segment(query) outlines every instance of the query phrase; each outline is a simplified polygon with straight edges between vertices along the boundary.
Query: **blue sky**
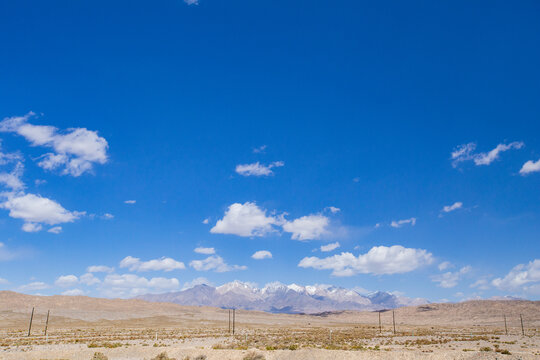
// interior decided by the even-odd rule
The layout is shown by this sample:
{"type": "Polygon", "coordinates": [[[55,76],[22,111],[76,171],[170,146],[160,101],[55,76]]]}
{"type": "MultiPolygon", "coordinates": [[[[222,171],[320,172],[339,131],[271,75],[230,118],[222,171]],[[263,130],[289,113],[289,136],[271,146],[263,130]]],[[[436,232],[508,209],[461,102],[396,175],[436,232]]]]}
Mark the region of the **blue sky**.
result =
{"type": "Polygon", "coordinates": [[[78,294],[127,297],[147,292],[174,291],[202,281],[218,285],[236,279],[263,284],[274,281],[303,284],[325,283],[351,288],[394,291],[435,301],[510,295],[540,299],[540,68],[539,2],[393,1],[377,3],[358,1],[230,1],[202,0],[190,3],[179,1],[66,1],[7,1],[0,4],[0,140],[0,288],[35,294],[78,294]]]}

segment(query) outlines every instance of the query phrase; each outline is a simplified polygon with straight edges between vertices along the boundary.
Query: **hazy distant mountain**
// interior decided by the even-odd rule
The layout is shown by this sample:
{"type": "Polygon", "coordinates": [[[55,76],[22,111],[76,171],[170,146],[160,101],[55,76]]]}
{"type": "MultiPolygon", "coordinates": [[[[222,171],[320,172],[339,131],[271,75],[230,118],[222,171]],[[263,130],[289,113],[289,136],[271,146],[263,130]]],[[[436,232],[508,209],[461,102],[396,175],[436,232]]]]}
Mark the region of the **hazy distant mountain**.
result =
{"type": "Polygon", "coordinates": [[[197,306],[211,306],[225,308],[236,308],[250,310],[257,310],[275,313],[317,313],[330,311],[351,310],[376,310],[394,308],[405,306],[427,304],[427,300],[418,298],[414,299],[379,291],[365,296],[353,290],[327,285],[300,286],[295,284],[287,285],[277,282],[268,284],[260,289],[239,281],[235,281],[218,287],[214,287],[207,285],[198,285],[182,291],[162,294],[150,294],[137,297],[139,299],[156,302],[169,302],[182,305],[197,306]]]}

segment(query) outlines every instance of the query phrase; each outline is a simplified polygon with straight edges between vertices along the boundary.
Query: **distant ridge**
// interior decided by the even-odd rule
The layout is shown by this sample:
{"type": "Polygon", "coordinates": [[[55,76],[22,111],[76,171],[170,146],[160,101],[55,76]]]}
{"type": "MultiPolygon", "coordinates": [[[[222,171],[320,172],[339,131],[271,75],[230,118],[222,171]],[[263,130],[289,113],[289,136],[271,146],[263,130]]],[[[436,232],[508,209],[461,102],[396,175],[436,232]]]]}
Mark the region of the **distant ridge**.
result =
{"type": "Polygon", "coordinates": [[[396,308],[400,307],[421,305],[429,303],[426,299],[419,298],[413,299],[386,292],[378,291],[367,295],[363,295],[353,290],[329,285],[300,286],[295,284],[287,285],[277,282],[271,283],[260,289],[244,282],[234,281],[215,288],[208,285],[198,285],[182,291],[159,294],[149,294],[136,297],[138,299],[155,302],[166,302],[189,306],[208,306],[224,308],[235,308],[247,310],[258,310],[272,313],[309,314],[348,310],[369,311],[396,308]]]}

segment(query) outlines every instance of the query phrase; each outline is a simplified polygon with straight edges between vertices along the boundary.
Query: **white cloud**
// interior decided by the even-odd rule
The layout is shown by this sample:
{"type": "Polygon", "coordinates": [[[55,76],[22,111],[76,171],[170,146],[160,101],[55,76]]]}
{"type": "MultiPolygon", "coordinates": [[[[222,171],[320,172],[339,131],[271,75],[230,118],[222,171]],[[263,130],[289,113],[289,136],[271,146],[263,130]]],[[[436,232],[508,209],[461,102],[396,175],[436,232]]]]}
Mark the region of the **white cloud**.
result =
{"type": "Polygon", "coordinates": [[[531,160],[527,161],[522,167],[520,170],[520,174],[522,175],[526,175],[530,173],[536,172],[540,172],[540,159],[535,162],[531,160]]]}
{"type": "Polygon", "coordinates": [[[266,151],[267,145],[263,145],[261,146],[253,149],[253,153],[264,153],[265,149],[266,151]]]}
{"type": "Polygon", "coordinates": [[[324,252],[329,252],[334,250],[340,247],[340,243],[338,242],[334,242],[336,243],[331,243],[326,245],[322,245],[320,248],[321,251],[324,252]]]}
{"type": "Polygon", "coordinates": [[[460,145],[454,150],[451,154],[452,163],[453,167],[457,167],[461,162],[473,160],[476,166],[486,165],[490,165],[494,161],[499,158],[500,153],[513,149],[519,149],[524,146],[524,142],[512,142],[508,144],[501,143],[497,145],[494,149],[486,153],[479,153],[475,154],[476,145],[475,143],[471,143],[460,145]]]}
{"type": "Polygon", "coordinates": [[[47,231],[50,233],[58,234],[62,232],[62,227],[60,226],[56,226],[51,228],[47,231]]]}
{"type": "Polygon", "coordinates": [[[18,291],[23,292],[29,292],[39,290],[49,289],[47,288],[51,287],[47,284],[43,282],[34,282],[18,287],[18,291]]]}
{"type": "Polygon", "coordinates": [[[43,227],[42,226],[41,224],[31,223],[28,222],[23,224],[22,229],[25,232],[37,232],[41,231],[43,227]]]}
{"type": "Polygon", "coordinates": [[[443,271],[449,268],[453,267],[453,265],[448,261],[444,261],[446,262],[443,262],[438,265],[438,269],[441,271],[443,271]]]}
{"type": "Polygon", "coordinates": [[[131,204],[129,205],[134,204],[136,203],[136,200],[127,200],[123,202],[126,204],[131,204]]]}
{"type": "Polygon", "coordinates": [[[65,287],[69,287],[75,285],[79,282],[79,279],[74,275],[63,275],[65,276],[61,276],[56,279],[55,284],[56,286],[65,287]]]}
{"type": "Polygon", "coordinates": [[[390,225],[391,226],[395,228],[399,228],[406,224],[411,224],[409,225],[414,226],[416,223],[417,218],[412,217],[412,218],[396,221],[392,221],[390,225]]]}
{"type": "Polygon", "coordinates": [[[229,265],[225,263],[222,257],[214,255],[202,260],[195,260],[191,261],[189,265],[193,268],[198,271],[206,271],[225,272],[237,270],[245,270],[248,268],[245,266],[233,265],[229,265]]]}
{"type": "Polygon", "coordinates": [[[10,250],[8,250],[4,243],[0,242],[0,261],[6,261],[11,260],[17,257],[17,253],[14,252],[10,250]]]}
{"type": "Polygon", "coordinates": [[[184,290],[192,288],[198,285],[207,285],[212,286],[213,284],[207,279],[203,277],[199,277],[194,279],[190,282],[186,282],[183,287],[182,290],[184,290]]]}
{"type": "Polygon", "coordinates": [[[22,154],[18,153],[5,153],[2,151],[2,147],[1,138],[0,141],[0,165],[5,165],[14,162],[19,162],[23,160],[22,154]]]}
{"type": "Polygon", "coordinates": [[[203,220],[202,223],[205,224],[209,224],[209,219],[207,218],[203,220]]]}
{"type": "Polygon", "coordinates": [[[114,268],[103,265],[92,265],[94,266],[90,266],[87,268],[87,272],[91,273],[102,272],[106,272],[110,273],[114,271],[114,268]]]}
{"type": "Polygon", "coordinates": [[[208,248],[202,247],[198,247],[194,249],[194,252],[197,253],[201,254],[210,255],[215,254],[215,249],[212,247],[208,248]]]}
{"type": "Polygon", "coordinates": [[[266,210],[262,210],[253,202],[247,202],[243,204],[237,203],[230,205],[223,218],[217,221],[216,225],[210,230],[211,233],[218,234],[232,234],[245,237],[258,236],[263,236],[270,232],[274,231],[272,225],[277,224],[278,220],[274,217],[270,216],[266,216],[266,210]]]}
{"type": "Polygon", "coordinates": [[[0,278],[0,284],[9,284],[9,281],[3,278],[0,278]]]}
{"type": "Polygon", "coordinates": [[[184,263],[175,260],[170,258],[163,257],[159,259],[155,259],[141,262],[139,258],[137,258],[130,256],[128,256],[120,262],[119,268],[129,268],[130,271],[136,271],[140,272],[147,271],[169,271],[185,269],[184,263]]]}
{"type": "Polygon", "coordinates": [[[9,216],[13,218],[23,219],[26,223],[44,223],[50,225],[54,225],[68,222],[72,222],[80,217],[85,212],[72,212],[65,209],[58,203],[50,199],[32,194],[20,194],[9,197],[7,201],[0,203],[0,207],[10,211],[9,216]]]}
{"type": "Polygon", "coordinates": [[[96,131],[87,130],[86,128],[72,128],[62,132],[52,126],[32,125],[27,121],[36,114],[29,112],[27,115],[7,118],[0,122],[0,132],[13,132],[22,136],[31,143],[32,146],[45,146],[53,149],[56,153],[48,153],[43,155],[41,161],[37,164],[46,170],[53,170],[62,167],[63,169],[62,173],[74,176],[79,176],[88,171],[91,171],[95,163],[103,164],[108,161],[107,155],[108,143],[103,137],[98,136],[96,131]]]}
{"type": "Polygon", "coordinates": [[[298,218],[290,222],[286,222],[283,226],[283,230],[286,232],[292,233],[291,238],[295,240],[306,240],[319,239],[323,235],[329,233],[328,229],[329,221],[328,217],[318,214],[313,214],[298,218]]]}
{"type": "Polygon", "coordinates": [[[488,290],[489,288],[489,283],[487,279],[483,278],[478,280],[469,286],[472,288],[477,288],[480,290],[488,290]]]}
{"type": "Polygon", "coordinates": [[[199,5],[199,0],[184,0],[185,3],[189,5],[199,5]]]}
{"type": "Polygon", "coordinates": [[[261,250],[256,252],[251,256],[253,259],[259,260],[264,259],[271,259],[272,257],[272,253],[269,251],[265,250],[261,250]]]}
{"type": "Polygon", "coordinates": [[[109,213],[104,213],[106,214],[103,214],[102,218],[106,220],[112,220],[114,217],[115,216],[109,213]]]}
{"type": "Polygon", "coordinates": [[[444,206],[442,210],[444,212],[448,213],[459,209],[462,208],[463,204],[462,202],[456,202],[453,204],[448,206],[444,206]]]}
{"type": "Polygon", "coordinates": [[[357,257],[347,251],[340,254],[325,258],[307,257],[301,260],[298,266],[305,268],[312,268],[320,270],[332,270],[332,275],[337,276],[350,276],[361,273],[364,274],[374,274],[378,275],[387,274],[406,273],[433,262],[433,258],[432,254],[422,249],[406,248],[399,245],[388,247],[384,246],[372,247],[367,254],[361,254],[357,257]]]}
{"type": "Polygon", "coordinates": [[[83,290],[77,289],[69,289],[71,290],[67,290],[61,293],[61,295],[68,296],[81,296],[85,294],[83,290]]]}
{"type": "Polygon", "coordinates": [[[8,173],[4,172],[0,173],[0,184],[2,184],[13,191],[22,191],[25,187],[24,183],[21,181],[22,173],[23,175],[24,166],[21,162],[17,162],[15,166],[12,171],[8,173]]]}
{"type": "Polygon", "coordinates": [[[437,282],[439,287],[446,288],[451,288],[456,286],[463,275],[471,271],[471,266],[466,266],[455,272],[447,272],[443,274],[437,275],[432,276],[431,278],[433,282],[437,282]]]}
{"type": "Polygon", "coordinates": [[[540,282],[540,259],[536,259],[526,264],[520,264],[516,266],[503,278],[497,278],[492,281],[492,285],[501,290],[522,290],[526,292],[533,286],[536,286],[531,284],[540,282]]]}
{"type": "Polygon", "coordinates": [[[100,287],[101,292],[106,296],[111,297],[132,297],[148,293],[163,292],[177,290],[179,287],[179,281],[175,278],[169,278],[157,277],[149,279],[132,274],[125,274],[121,275],[115,274],[109,274],[104,279],[100,287]]]}
{"type": "Polygon", "coordinates": [[[324,208],[326,209],[330,211],[330,212],[334,214],[340,212],[341,210],[342,209],[332,206],[328,206],[330,207],[324,208]]]}
{"type": "Polygon", "coordinates": [[[93,275],[93,273],[87,273],[81,276],[80,277],[80,283],[84,284],[89,286],[97,284],[101,282],[98,278],[93,275]]]}
{"type": "Polygon", "coordinates": [[[239,174],[243,176],[269,176],[274,174],[271,169],[276,167],[280,167],[284,166],[284,161],[276,161],[267,165],[261,164],[259,162],[248,164],[243,164],[237,165],[235,171],[239,174]]]}

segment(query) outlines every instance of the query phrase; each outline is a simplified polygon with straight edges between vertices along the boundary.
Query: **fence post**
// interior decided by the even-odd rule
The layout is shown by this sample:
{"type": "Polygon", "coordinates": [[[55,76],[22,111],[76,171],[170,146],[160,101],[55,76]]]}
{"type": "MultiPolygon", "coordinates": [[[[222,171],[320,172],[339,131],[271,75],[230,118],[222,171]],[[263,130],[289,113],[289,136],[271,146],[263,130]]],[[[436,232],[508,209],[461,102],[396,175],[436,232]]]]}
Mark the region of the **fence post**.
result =
{"type": "Polygon", "coordinates": [[[47,336],[47,332],[49,319],[50,310],[48,310],[47,315],[45,327],[44,335],[47,336]]]}
{"type": "Polygon", "coordinates": [[[524,335],[524,328],[523,323],[522,314],[520,314],[521,327],[522,331],[522,335],[524,335]]]}
{"type": "Polygon", "coordinates": [[[394,334],[396,333],[395,320],[395,315],[394,310],[392,310],[393,320],[393,330],[394,334]]]}
{"type": "Polygon", "coordinates": [[[231,332],[231,309],[228,309],[228,331],[230,335],[231,332]]]}
{"type": "Polygon", "coordinates": [[[382,333],[381,320],[381,313],[379,310],[378,314],[379,326],[379,332],[382,333]]]}
{"type": "Polygon", "coordinates": [[[29,337],[31,333],[31,329],[32,323],[34,312],[34,308],[33,306],[31,316],[29,324],[28,334],[27,336],[29,337]]]}
{"type": "Polygon", "coordinates": [[[507,335],[508,335],[507,324],[507,322],[505,314],[503,315],[504,317],[505,333],[507,335]]]}
{"type": "Polygon", "coordinates": [[[235,331],[235,309],[233,309],[233,321],[232,326],[233,324],[232,331],[232,333],[234,337],[235,331]]]}

